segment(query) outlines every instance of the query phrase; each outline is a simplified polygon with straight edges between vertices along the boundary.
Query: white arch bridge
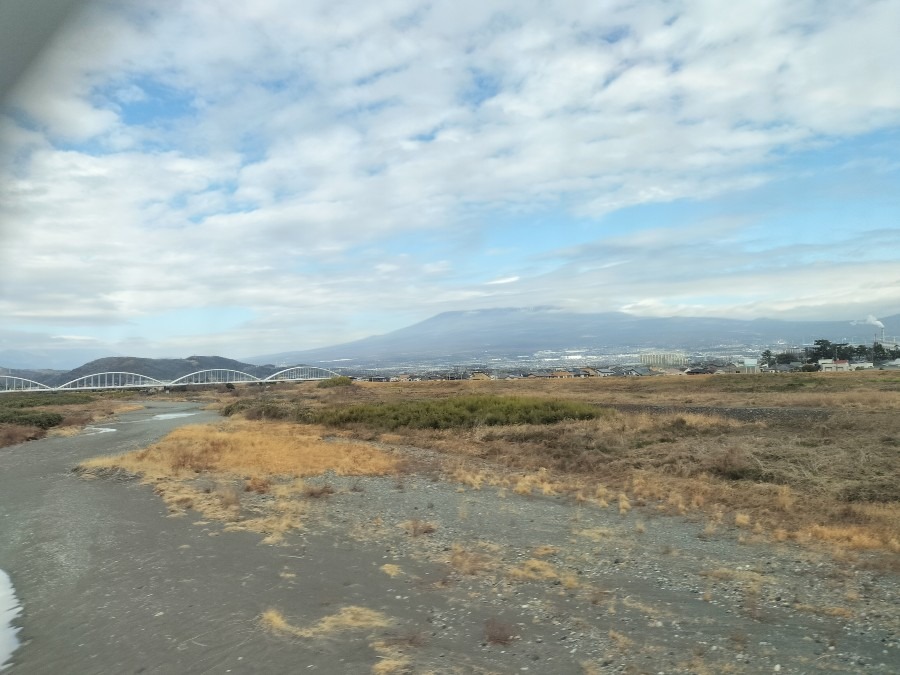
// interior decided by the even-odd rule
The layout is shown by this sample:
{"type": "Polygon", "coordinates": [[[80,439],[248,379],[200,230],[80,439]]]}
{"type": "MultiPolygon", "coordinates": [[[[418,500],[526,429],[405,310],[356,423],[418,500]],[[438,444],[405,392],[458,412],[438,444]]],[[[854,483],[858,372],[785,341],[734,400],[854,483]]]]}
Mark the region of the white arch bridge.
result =
{"type": "Polygon", "coordinates": [[[263,378],[233,369],[210,369],[193,372],[170,381],[165,381],[137,373],[123,372],[105,372],[86,375],[54,387],[32,380],[10,375],[0,375],[0,393],[13,392],[33,392],[160,388],[179,386],[196,386],[217,384],[294,382],[323,380],[339,376],[339,373],[327,369],[311,366],[300,365],[287,368],[263,378]]]}

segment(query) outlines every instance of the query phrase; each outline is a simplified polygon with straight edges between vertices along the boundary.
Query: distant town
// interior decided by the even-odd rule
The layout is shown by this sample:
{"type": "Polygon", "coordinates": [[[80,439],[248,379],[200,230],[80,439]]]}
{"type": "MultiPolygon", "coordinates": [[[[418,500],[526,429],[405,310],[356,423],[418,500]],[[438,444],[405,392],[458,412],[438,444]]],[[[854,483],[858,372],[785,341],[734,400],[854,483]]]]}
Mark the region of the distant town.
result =
{"type": "MultiPolygon", "coordinates": [[[[633,377],[667,375],[735,374],[809,372],[844,372],[875,369],[900,369],[900,344],[896,341],[874,342],[871,346],[832,342],[824,338],[805,346],[765,348],[753,355],[704,353],[692,354],[682,351],[652,351],[594,357],[596,364],[575,366],[563,365],[566,361],[579,360],[583,365],[588,356],[579,350],[549,351],[521,358],[524,363],[511,363],[506,359],[497,358],[493,364],[481,363],[436,367],[423,364],[415,369],[398,367],[375,369],[371,372],[356,372],[351,368],[335,368],[357,378],[372,381],[485,380],[507,380],[527,378],[559,379],[601,377],[633,377]]],[[[742,348],[744,352],[753,353],[750,348],[742,348]]]]}

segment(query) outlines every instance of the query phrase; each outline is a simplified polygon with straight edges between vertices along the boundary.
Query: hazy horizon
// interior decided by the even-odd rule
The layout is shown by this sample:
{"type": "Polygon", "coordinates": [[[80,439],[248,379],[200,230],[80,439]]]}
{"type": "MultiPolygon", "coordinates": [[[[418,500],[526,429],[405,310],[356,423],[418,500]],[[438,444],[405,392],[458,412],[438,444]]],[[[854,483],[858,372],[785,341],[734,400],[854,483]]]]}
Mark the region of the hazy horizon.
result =
{"type": "Polygon", "coordinates": [[[749,1],[738,6],[706,2],[490,3],[289,3],[279,0],[242,4],[106,0],[87,4],[61,31],[7,98],[0,121],[0,350],[96,350],[146,356],[217,354],[245,356],[316,348],[390,332],[446,311],[548,305],[578,312],[622,311],[638,315],[852,321],[900,313],[900,80],[899,3],[749,1]]]}

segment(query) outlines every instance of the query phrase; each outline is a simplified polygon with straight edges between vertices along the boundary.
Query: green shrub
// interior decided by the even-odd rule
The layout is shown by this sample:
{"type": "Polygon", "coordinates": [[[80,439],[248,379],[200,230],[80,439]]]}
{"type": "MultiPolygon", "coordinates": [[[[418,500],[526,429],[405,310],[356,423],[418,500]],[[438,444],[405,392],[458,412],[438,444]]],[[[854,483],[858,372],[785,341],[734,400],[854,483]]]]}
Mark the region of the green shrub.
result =
{"type": "Polygon", "coordinates": [[[244,410],[244,415],[247,420],[274,420],[287,419],[293,416],[291,406],[282,401],[268,400],[262,400],[244,410]]]}
{"type": "Polygon", "coordinates": [[[237,413],[243,413],[245,418],[251,420],[281,420],[308,421],[308,410],[298,404],[283,400],[268,398],[249,398],[235,401],[225,406],[220,413],[225,416],[231,416],[237,413]]]}
{"type": "Polygon", "coordinates": [[[32,411],[16,409],[0,409],[0,424],[12,424],[37,427],[45,430],[58,425],[62,422],[64,418],[62,414],[44,411],[32,411]]]}
{"type": "Polygon", "coordinates": [[[337,376],[324,380],[320,381],[317,385],[318,388],[328,388],[349,386],[352,385],[352,381],[350,377],[344,376],[337,376]]]}
{"type": "Polygon", "coordinates": [[[593,419],[602,413],[600,409],[588,404],[550,399],[504,396],[479,396],[475,395],[442,399],[358,405],[315,412],[309,415],[311,421],[333,426],[342,426],[356,424],[384,430],[394,430],[400,428],[444,429],[523,424],[551,424],[565,420],[580,420],[593,419]]]}

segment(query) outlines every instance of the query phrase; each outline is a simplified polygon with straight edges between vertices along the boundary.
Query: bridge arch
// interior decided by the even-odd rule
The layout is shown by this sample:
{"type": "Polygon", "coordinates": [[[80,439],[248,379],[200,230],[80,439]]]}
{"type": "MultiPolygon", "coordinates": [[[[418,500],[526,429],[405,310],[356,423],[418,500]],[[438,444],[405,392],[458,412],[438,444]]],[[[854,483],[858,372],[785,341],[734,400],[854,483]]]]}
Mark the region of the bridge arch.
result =
{"type": "Polygon", "coordinates": [[[170,386],[185,385],[218,384],[241,382],[261,382],[259,378],[244,372],[231,369],[209,369],[198,371],[182,376],[166,384],[170,386]]]}
{"type": "Polygon", "coordinates": [[[164,382],[151,377],[131,372],[112,371],[92,374],[79,377],[57,387],[56,390],[75,389],[113,389],[146,386],[164,386],[164,382]]]}
{"type": "Polygon", "coordinates": [[[340,376],[339,373],[323,368],[304,365],[297,365],[285,369],[268,376],[263,381],[270,382],[281,381],[322,380],[340,376]]]}
{"type": "Polygon", "coordinates": [[[2,375],[0,378],[0,392],[9,391],[46,391],[54,389],[47,385],[25,378],[9,375],[2,375]]]}

